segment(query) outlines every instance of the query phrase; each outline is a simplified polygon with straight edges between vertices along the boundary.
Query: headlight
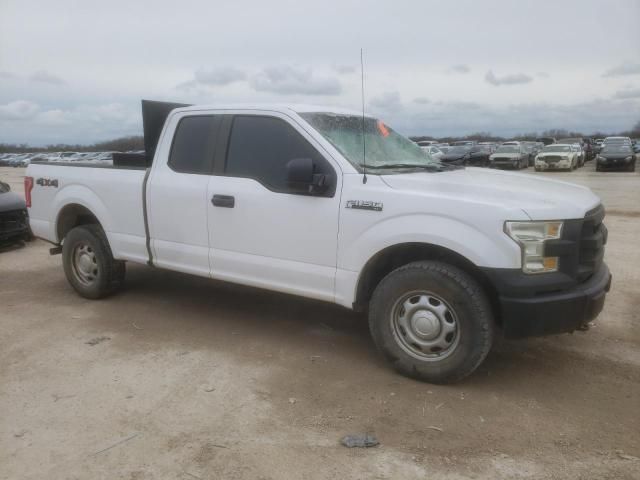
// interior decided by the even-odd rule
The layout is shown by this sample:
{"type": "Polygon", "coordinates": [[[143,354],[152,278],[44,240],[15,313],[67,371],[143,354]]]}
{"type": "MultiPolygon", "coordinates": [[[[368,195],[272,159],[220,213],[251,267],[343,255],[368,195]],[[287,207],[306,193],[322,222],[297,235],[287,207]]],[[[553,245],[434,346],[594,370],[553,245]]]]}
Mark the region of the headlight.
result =
{"type": "Polygon", "coordinates": [[[549,257],[545,256],[545,244],[547,240],[559,239],[561,236],[563,222],[559,221],[543,222],[531,221],[533,222],[505,222],[504,232],[511,237],[520,246],[522,253],[522,269],[524,273],[531,274],[553,272],[558,270],[558,257],[549,257]]]}
{"type": "Polygon", "coordinates": [[[625,158],[625,161],[630,161],[633,159],[631,158],[633,157],[629,156],[625,158]]]}

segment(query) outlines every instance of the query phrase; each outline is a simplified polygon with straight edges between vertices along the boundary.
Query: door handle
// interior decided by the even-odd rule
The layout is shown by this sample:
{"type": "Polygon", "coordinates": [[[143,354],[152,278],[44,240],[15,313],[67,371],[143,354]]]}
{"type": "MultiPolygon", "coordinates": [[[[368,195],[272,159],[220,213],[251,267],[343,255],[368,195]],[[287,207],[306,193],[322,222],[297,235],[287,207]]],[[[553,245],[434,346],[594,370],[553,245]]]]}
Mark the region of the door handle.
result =
{"type": "Polygon", "coordinates": [[[217,195],[217,194],[212,197],[211,201],[214,206],[228,208],[234,208],[235,204],[235,200],[234,196],[224,195],[217,195]]]}

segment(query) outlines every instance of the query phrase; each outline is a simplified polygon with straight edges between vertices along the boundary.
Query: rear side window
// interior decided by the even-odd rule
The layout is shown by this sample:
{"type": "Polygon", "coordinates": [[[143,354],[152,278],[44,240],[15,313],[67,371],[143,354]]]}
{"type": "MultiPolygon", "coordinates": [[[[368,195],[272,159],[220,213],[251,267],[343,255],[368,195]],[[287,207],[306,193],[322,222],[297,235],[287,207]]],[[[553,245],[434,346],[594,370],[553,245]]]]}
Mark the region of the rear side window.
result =
{"type": "Polygon", "coordinates": [[[309,158],[313,160],[317,173],[331,174],[333,170],[323,157],[291,126],[282,120],[273,117],[255,116],[236,116],[233,121],[227,156],[225,174],[230,176],[250,178],[255,179],[271,190],[286,193],[290,191],[286,177],[286,165],[290,160],[300,158],[309,158]]]}
{"type": "Polygon", "coordinates": [[[222,117],[218,115],[208,115],[206,116],[191,116],[181,119],[176,129],[168,164],[175,172],[202,174],[211,174],[217,137],[222,117]]]}

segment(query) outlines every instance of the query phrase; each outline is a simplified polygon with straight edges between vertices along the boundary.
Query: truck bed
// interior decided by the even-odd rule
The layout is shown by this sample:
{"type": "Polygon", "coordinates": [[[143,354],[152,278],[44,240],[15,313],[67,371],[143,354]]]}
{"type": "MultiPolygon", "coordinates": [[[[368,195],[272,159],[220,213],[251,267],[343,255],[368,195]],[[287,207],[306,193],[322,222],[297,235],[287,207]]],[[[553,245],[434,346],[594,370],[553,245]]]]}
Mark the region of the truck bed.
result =
{"type": "Polygon", "coordinates": [[[33,162],[27,169],[26,175],[33,178],[34,185],[31,193],[32,205],[30,212],[30,222],[34,235],[57,244],[62,240],[56,230],[59,217],[65,213],[64,209],[54,218],[55,213],[61,209],[63,201],[93,211],[101,220],[115,258],[143,262],[147,259],[143,197],[143,184],[147,169],[140,167],[128,167],[108,165],[90,165],[71,162],[61,163],[33,162]]]}

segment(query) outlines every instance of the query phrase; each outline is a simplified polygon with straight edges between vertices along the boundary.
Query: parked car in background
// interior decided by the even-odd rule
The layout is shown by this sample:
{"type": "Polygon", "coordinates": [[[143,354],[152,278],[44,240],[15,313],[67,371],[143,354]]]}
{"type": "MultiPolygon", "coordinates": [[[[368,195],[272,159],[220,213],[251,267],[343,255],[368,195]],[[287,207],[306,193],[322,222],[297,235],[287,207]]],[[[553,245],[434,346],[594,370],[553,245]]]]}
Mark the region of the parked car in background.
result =
{"type": "Polygon", "coordinates": [[[536,137],[536,142],[538,142],[542,143],[546,146],[555,143],[557,143],[556,139],[553,137],[538,137],[537,139],[536,137]]]}
{"type": "Polygon", "coordinates": [[[523,150],[527,155],[527,165],[530,166],[534,166],[534,162],[536,154],[533,143],[529,142],[522,142],[521,145],[523,150]]]}
{"type": "Polygon", "coordinates": [[[439,160],[444,163],[451,164],[464,165],[470,157],[471,146],[464,145],[452,146],[439,160]]]}
{"type": "Polygon", "coordinates": [[[577,163],[576,168],[583,167],[585,163],[585,154],[582,148],[579,144],[575,143],[571,144],[572,148],[572,149],[577,155],[577,163]]]}
{"type": "Polygon", "coordinates": [[[438,143],[433,145],[438,148],[443,154],[446,154],[451,148],[452,147],[448,144],[450,143],[438,143]]]}
{"type": "Polygon", "coordinates": [[[562,144],[568,144],[575,145],[578,156],[578,167],[583,167],[587,157],[587,153],[585,149],[585,142],[583,138],[577,137],[572,138],[559,139],[557,143],[562,144]]]}
{"type": "Polygon", "coordinates": [[[585,159],[584,157],[585,162],[591,160],[596,157],[595,156],[595,143],[593,139],[591,138],[586,137],[582,139],[584,140],[583,146],[584,152],[585,159]]]}
{"type": "Polygon", "coordinates": [[[430,146],[435,144],[438,143],[436,140],[423,140],[415,142],[421,147],[430,146]]]}
{"type": "Polygon", "coordinates": [[[528,153],[524,151],[522,146],[518,144],[516,145],[509,144],[507,145],[503,144],[489,157],[490,161],[490,168],[505,168],[520,169],[528,167],[528,153]]]}
{"type": "Polygon", "coordinates": [[[633,172],[635,169],[637,160],[637,156],[631,146],[632,145],[612,143],[604,146],[596,158],[596,170],[599,171],[614,169],[620,169],[633,172]]]}
{"type": "Polygon", "coordinates": [[[551,144],[544,147],[544,149],[536,156],[534,165],[536,171],[553,170],[567,170],[569,171],[577,167],[577,159],[578,153],[573,145],[565,144],[551,144]]]}
{"type": "Polygon", "coordinates": [[[612,137],[607,137],[603,140],[602,147],[603,148],[607,145],[618,144],[622,144],[631,146],[632,145],[630,137],[616,136],[610,136],[612,137]]]}
{"type": "Polygon", "coordinates": [[[439,148],[432,145],[430,146],[421,146],[420,148],[427,153],[433,158],[440,160],[443,155],[444,157],[444,154],[439,148]]]}
{"type": "Polygon", "coordinates": [[[490,164],[489,156],[495,151],[494,145],[484,144],[479,144],[472,147],[469,151],[469,156],[464,163],[469,166],[488,167],[490,164]]]}
{"type": "Polygon", "coordinates": [[[0,246],[19,240],[26,240],[31,238],[26,203],[20,195],[10,191],[10,186],[0,180],[0,246]]]}
{"type": "Polygon", "coordinates": [[[477,144],[477,141],[471,140],[460,140],[462,141],[457,141],[453,142],[453,146],[472,146],[477,144]]]}

